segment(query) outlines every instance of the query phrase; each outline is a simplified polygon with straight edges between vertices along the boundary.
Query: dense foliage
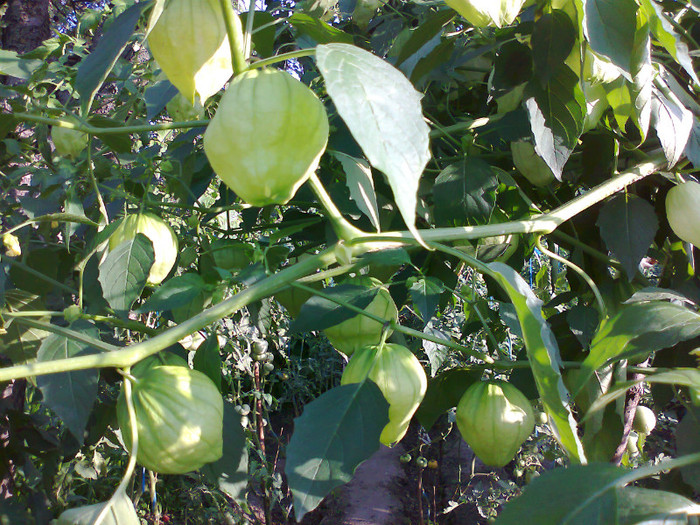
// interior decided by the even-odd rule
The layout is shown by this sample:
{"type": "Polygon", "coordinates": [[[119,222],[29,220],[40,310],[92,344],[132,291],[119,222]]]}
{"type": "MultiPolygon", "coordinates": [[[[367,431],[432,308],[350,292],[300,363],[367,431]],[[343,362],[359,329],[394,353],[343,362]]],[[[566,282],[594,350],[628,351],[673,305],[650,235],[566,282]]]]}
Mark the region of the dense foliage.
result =
{"type": "MultiPolygon", "coordinates": [[[[3,407],[3,460],[14,503],[2,506],[7,518],[44,523],[64,512],[59,523],[135,523],[135,463],[169,474],[194,469],[247,512],[246,490],[262,490],[266,517],[290,489],[289,520],[300,520],[381,446],[403,439],[411,420],[423,435],[439,421],[457,427],[487,465],[507,465],[536,428],[550,439],[553,463],[519,494],[494,510],[498,523],[639,523],[660,517],[682,523],[697,513],[700,488],[700,292],[696,260],[700,213],[697,175],[700,168],[700,81],[696,74],[700,3],[650,0],[491,0],[267,2],[263,11],[237,13],[229,0],[119,0],[69,16],[52,38],[25,56],[1,50],[0,73],[16,78],[0,86],[4,101],[0,121],[2,212],[0,380],[17,391],[14,408],[3,407]],[[286,445],[285,486],[265,450],[274,414],[294,414],[294,432],[286,445]],[[341,384],[340,363],[351,357],[341,384]],[[652,450],[654,431],[665,435],[652,450]]],[[[415,464],[419,473],[437,466],[420,455],[415,464]]]]}

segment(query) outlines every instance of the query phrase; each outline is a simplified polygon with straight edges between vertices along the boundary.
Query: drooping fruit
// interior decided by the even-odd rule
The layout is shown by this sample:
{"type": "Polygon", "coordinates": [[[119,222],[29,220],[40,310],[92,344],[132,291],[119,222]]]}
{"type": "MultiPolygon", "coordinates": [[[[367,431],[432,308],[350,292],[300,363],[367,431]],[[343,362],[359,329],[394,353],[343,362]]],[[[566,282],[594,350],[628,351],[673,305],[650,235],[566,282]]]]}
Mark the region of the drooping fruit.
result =
{"type": "MultiPolygon", "coordinates": [[[[325,333],[332,345],[341,352],[349,356],[362,347],[376,344],[380,342],[384,324],[368,317],[359,314],[334,326],[324,329],[325,333]]],[[[370,304],[364,310],[388,321],[398,321],[398,311],[389,291],[379,280],[370,277],[362,276],[345,280],[342,284],[354,285],[368,288],[372,287],[379,288],[378,292],[370,304]]],[[[394,330],[389,330],[389,336],[394,330]]]]}
{"type": "Polygon", "coordinates": [[[411,419],[424,397],[427,387],[427,378],[424,370],[417,358],[409,349],[398,344],[369,345],[355,352],[344,370],[341,380],[342,385],[357,383],[369,378],[378,386],[389,405],[389,422],[384,428],[380,437],[380,442],[386,445],[390,445],[402,439],[406,432],[411,419]]]}
{"type": "Polygon", "coordinates": [[[673,232],[681,239],[696,246],[700,246],[700,184],[693,181],[689,181],[675,186],[669,191],[666,197],[666,208],[667,218],[673,232]]]}
{"type": "Polygon", "coordinates": [[[148,37],[148,42],[151,53],[169,80],[191,104],[195,104],[198,96],[201,104],[223,87],[233,73],[230,50],[224,17],[218,0],[170,0],[153,27],[148,37]]]}
{"type": "Polygon", "coordinates": [[[133,239],[139,232],[151,240],[154,250],[154,262],[150,270],[147,280],[148,285],[155,286],[161,283],[175,264],[178,253],[178,241],[176,235],[167,223],[157,216],[149,213],[127,215],[120,225],[110,237],[109,242],[110,252],[123,242],[133,239]]]}
{"type": "Polygon", "coordinates": [[[539,187],[544,187],[551,183],[555,178],[554,174],[546,163],[536,152],[533,144],[526,141],[515,141],[511,143],[511,149],[514,165],[519,172],[532,184],[539,187]]]}
{"type": "Polygon", "coordinates": [[[652,409],[645,406],[638,405],[634,416],[632,429],[639,434],[649,435],[652,432],[656,425],[656,417],[652,409]]]}
{"type": "Polygon", "coordinates": [[[501,467],[511,461],[523,443],[534,429],[535,420],[533,411],[529,401],[518,389],[505,381],[493,380],[474,383],[466,390],[457,407],[456,416],[457,425],[463,438],[470,446],[478,457],[487,465],[501,467]]]}
{"type": "Polygon", "coordinates": [[[490,26],[503,27],[512,23],[520,12],[525,0],[446,0],[446,4],[454,9],[461,15],[471,24],[476,27],[485,27],[490,26]]]}
{"type": "Polygon", "coordinates": [[[216,113],[208,126],[204,136],[204,150],[214,171],[241,199],[253,206],[287,203],[315,170],[326,147],[329,131],[327,115],[323,104],[309,88],[286,72],[270,68],[250,70],[234,78],[222,98],[216,113]]]}
{"type": "Polygon", "coordinates": [[[59,155],[71,158],[76,158],[84,151],[88,144],[88,135],[80,131],[68,128],[53,126],[51,132],[51,138],[54,144],[56,151],[59,155]]]}
{"type": "MultiPolygon", "coordinates": [[[[138,437],[137,461],[146,468],[164,474],[181,474],[198,469],[207,463],[218,460],[222,456],[223,438],[223,400],[217,386],[204,374],[184,366],[165,366],[148,367],[137,377],[133,385],[132,394],[137,423],[138,437]]],[[[117,414],[123,440],[127,449],[131,449],[131,427],[123,387],[117,405],[117,414]]]]}

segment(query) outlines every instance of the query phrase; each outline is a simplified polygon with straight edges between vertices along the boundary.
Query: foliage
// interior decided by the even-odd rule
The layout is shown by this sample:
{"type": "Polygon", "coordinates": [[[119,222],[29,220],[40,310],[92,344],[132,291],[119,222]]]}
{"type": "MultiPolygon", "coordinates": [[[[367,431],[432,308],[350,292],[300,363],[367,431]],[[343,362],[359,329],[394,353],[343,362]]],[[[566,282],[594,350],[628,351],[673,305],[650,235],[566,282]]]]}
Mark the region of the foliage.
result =
{"type": "MultiPolygon", "coordinates": [[[[696,187],[700,156],[700,83],[695,71],[698,3],[616,0],[461,1],[443,2],[268,2],[264,11],[237,14],[228,0],[206,0],[207,10],[195,9],[193,0],[120,1],[64,18],[56,35],[26,56],[0,50],[0,72],[18,79],[0,86],[4,101],[0,121],[3,249],[0,260],[2,382],[30,379],[17,409],[3,409],[9,435],[5,449],[22,520],[46,521],[72,506],[79,515],[147,510],[145,502],[132,507],[134,460],[118,445],[117,400],[125,376],[166,368],[142,362],[153,358],[183,373],[191,366],[207,385],[209,397],[224,402],[210,428],[223,443],[223,456],[198,473],[239,504],[238,517],[253,516],[245,494],[261,489],[268,524],[274,502],[299,521],[379,447],[381,433],[400,405],[428,430],[475,385],[499,383],[541,406],[554,471],[542,473],[520,496],[490,504],[502,523],[630,523],[695,514],[700,464],[697,351],[700,323],[693,206],[677,190],[696,187]],[[340,385],[341,358],[322,333],[354,359],[367,349],[342,346],[368,325],[381,346],[402,348],[402,359],[430,379],[413,390],[376,380],[368,365],[350,384],[340,385]],[[286,452],[286,489],[268,446],[285,444],[273,425],[276,417],[296,418],[286,452]],[[664,422],[645,439],[630,431],[640,395],[664,422]],[[676,446],[658,454],[651,447],[662,430],[676,446]],[[131,218],[145,217],[165,228],[155,237],[131,218]],[[678,420],[660,417],[671,406],[678,420]]],[[[519,459],[541,464],[530,437],[519,459]]],[[[158,488],[164,502],[178,482],[168,479],[158,488]]],[[[128,399],[122,398],[120,419],[134,422],[128,399]]],[[[194,417],[198,404],[188,402],[180,418],[194,417]]],[[[432,468],[419,446],[419,473],[432,468]]]]}

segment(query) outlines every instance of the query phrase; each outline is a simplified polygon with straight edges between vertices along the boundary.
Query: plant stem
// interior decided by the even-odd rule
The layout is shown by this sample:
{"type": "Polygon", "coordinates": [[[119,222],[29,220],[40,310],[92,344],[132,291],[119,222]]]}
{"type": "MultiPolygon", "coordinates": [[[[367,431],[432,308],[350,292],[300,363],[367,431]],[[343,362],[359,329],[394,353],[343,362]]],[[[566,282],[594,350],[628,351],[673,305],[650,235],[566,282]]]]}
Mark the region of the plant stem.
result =
{"type": "Polygon", "coordinates": [[[224,20],[225,20],[231,53],[233,70],[235,75],[239,74],[247,69],[245,53],[245,47],[242,24],[239,17],[233,8],[231,0],[219,0],[223,11],[224,20]]]}
{"type": "Polygon", "coordinates": [[[28,363],[0,369],[0,382],[10,380],[54,373],[88,369],[113,367],[122,368],[133,364],[177,342],[181,339],[235,312],[253,302],[273,294],[281,288],[293,282],[335,262],[333,250],[329,249],[301,261],[274,274],[178,325],[168,329],[156,336],[145,341],[124,347],[117,347],[66,329],[28,319],[21,319],[22,323],[45,329],[49,328],[55,332],[75,339],[77,334],[84,343],[107,352],[99,354],[86,355],[49,361],[28,363]]]}
{"type": "Polygon", "coordinates": [[[285,53],[254,62],[249,67],[249,69],[260,68],[286,61],[286,60],[308,56],[314,56],[316,52],[314,47],[301,50],[285,53]]]}
{"type": "Polygon", "coordinates": [[[343,217],[341,213],[335,205],[315,173],[311,175],[308,181],[317,198],[324,208],[329,219],[337,236],[344,241],[348,241],[358,236],[364,236],[366,233],[353,226],[343,217]]]}
{"type": "Polygon", "coordinates": [[[108,127],[99,127],[80,123],[80,124],[67,120],[50,118],[23,112],[12,113],[12,116],[20,120],[35,122],[81,131],[88,134],[97,136],[102,135],[125,134],[164,130],[181,129],[204,127],[208,126],[209,120],[186,121],[180,122],[164,122],[156,124],[145,124],[128,126],[108,127]]]}

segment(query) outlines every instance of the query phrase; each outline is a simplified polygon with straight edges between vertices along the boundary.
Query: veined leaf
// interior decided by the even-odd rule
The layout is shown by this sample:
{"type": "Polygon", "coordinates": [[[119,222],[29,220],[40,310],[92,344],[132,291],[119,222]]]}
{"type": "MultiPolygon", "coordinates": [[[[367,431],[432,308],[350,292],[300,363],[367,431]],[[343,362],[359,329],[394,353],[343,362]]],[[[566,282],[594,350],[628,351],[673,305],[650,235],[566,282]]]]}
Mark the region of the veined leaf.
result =
{"type": "Polygon", "coordinates": [[[515,308],[521,328],[529,361],[542,402],[549,416],[556,437],[573,462],[586,463],[585,454],[577,432],[577,425],[569,405],[569,395],[560,373],[561,361],[558,345],[549,325],[542,316],[542,302],[517,272],[503,263],[494,262],[486,266],[492,271],[491,276],[499,283],[508,294],[515,308]]]}

